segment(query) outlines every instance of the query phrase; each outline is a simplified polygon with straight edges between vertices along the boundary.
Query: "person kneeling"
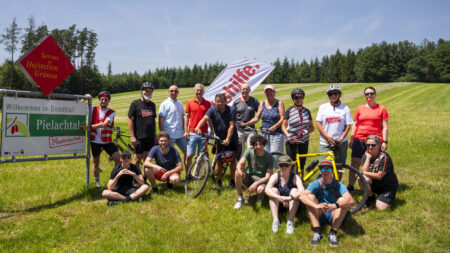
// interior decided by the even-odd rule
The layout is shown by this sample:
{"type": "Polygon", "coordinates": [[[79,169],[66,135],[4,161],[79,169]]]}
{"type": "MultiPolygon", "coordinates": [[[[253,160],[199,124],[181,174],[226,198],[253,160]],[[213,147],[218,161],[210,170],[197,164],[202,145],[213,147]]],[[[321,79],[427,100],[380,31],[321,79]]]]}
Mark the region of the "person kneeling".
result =
{"type": "Polygon", "coordinates": [[[271,176],[274,163],[274,160],[271,154],[263,149],[267,142],[267,139],[261,135],[258,134],[251,137],[250,142],[253,148],[246,150],[238,163],[235,175],[236,188],[238,195],[238,199],[233,209],[240,209],[244,201],[242,192],[243,184],[244,182],[248,187],[248,192],[257,192],[258,196],[258,201],[262,203],[264,196],[264,191],[266,184],[271,176]],[[244,172],[245,162],[247,162],[247,168],[244,172]]]}
{"type": "Polygon", "coordinates": [[[168,188],[172,188],[174,183],[175,184],[179,183],[180,179],[180,173],[183,169],[182,162],[178,151],[174,147],[169,145],[170,140],[169,133],[163,131],[158,134],[157,139],[159,145],[153,147],[150,151],[144,163],[144,173],[147,178],[149,178],[152,188],[151,193],[154,193],[158,191],[156,182],[155,178],[161,181],[167,182],[168,188]],[[151,160],[155,158],[156,164],[152,163],[151,160]]]}
{"type": "Polygon", "coordinates": [[[108,205],[112,206],[126,202],[132,201],[139,199],[148,191],[149,187],[145,184],[139,168],[135,165],[131,163],[131,156],[130,152],[125,150],[121,153],[120,162],[111,172],[110,179],[107,185],[107,190],[102,191],[102,197],[108,200],[108,205]],[[139,185],[136,187],[134,183],[135,182],[139,185]]]}
{"type": "Polygon", "coordinates": [[[348,208],[353,205],[354,201],[346,186],[332,177],[332,163],[326,159],[320,163],[319,167],[321,172],[321,177],[310,184],[306,190],[301,194],[300,199],[307,207],[308,213],[314,232],[315,232],[311,241],[311,245],[317,245],[322,238],[320,226],[326,223],[331,224],[331,230],[328,236],[328,240],[331,246],[335,247],[339,246],[337,238],[337,231],[341,226],[348,212],[348,208]]]}
{"type": "Polygon", "coordinates": [[[273,218],[272,231],[275,233],[280,229],[280,223],[278,216],[279,207],[289,208],[289,218],[286,227],[286,233],[291,235],[294,231],[294,218],[297,212],[299,205],[299,196],[304,190],[302,182],[298,174],[291,171],[292,167],[292,160],[289,156],[285,155],[279,158],[279,165],[280,171],[279,171],[271,176],[264,192],[270,197],[269,203],[273,218]]]}

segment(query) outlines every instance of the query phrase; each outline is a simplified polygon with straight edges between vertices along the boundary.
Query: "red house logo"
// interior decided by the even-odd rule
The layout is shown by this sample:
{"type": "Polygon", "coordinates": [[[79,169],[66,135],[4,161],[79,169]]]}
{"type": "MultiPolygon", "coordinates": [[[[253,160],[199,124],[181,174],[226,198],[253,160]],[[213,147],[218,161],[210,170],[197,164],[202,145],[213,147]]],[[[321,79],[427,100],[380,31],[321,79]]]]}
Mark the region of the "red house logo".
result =
{"type": "Polygon", "coordinates": [[[39,87],[46,96],[47,96],[63,81],[74,71],[74,68],[70,61],[61,49],[53,37],[50,35],[41,40],[35,48],[30,49],[27,53],[17,60],[17,64],[21,70],[32,84],[39,87]]]}

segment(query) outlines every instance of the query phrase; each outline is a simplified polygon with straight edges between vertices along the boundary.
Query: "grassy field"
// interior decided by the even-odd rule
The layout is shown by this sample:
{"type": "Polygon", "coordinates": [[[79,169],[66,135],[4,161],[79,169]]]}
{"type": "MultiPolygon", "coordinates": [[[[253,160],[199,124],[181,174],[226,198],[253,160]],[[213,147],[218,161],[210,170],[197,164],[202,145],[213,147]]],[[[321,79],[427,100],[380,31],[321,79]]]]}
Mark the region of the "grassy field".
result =
{"type": "MultiPolygon", "coordinates": [[[[312,251],[369,252],[450,252],[450,200],[449,196],[450,160],[450,84],[396,83],[378,83],[373,84],[342,84],[344,102],[354,112],[357,106],[365,102],[362,94],[365,86],[377,87],[377,102],[385,106],[390,114],[388,152],[392,157],[400,185],[392,210],[382,212],[374,210],[351,216],[338,233],[341,246],[336,249],[330,247],[325,239],[314,249],[309,243],[313,233],[304,208],[300,208],[295,221],[295,233],[289,236],[284,233],[287,215],[281,214],[282,227],[276,235],[271,232],[272,219],[266,198],[262,206],[256,206],[253,201],[238,211],[233,210],[237,192],[225,186],[221,191],[214,190],[211,182],[197,199],[187,199],[182,184],[169,191],[162,183],[159,194],[147,198],[144,202],[108,207],[92,182],[87,190],[84,186],[85,174],[85,160],[73,160],[8,164],[0,164],[0,252],[7,252],[173,252],[305,252],[312,251]]],[[[315,119],[319,105],[328,101],[325,94],[326,84],[277,84],[277,97],[285,101],[287,106],[291,106],[290,91],[295,87],[301,87],[306,91],[305,106],[310,109],[315,119]]],[[[126,129],[126,116],[130,102],[139,97],[139,90],[113,95],[110,106],[117,111],[116,124],[126,129]]],[[[109,163],[106,155],[101,156],[101,182],[104,187],[114,164],[109,163]]],[[[192,88],[181,88],[179,97],[183,104],[194,96],[192,88]]],[[[152,99],[158,106],[167,96],[167,90],[156,90],[152,99]]],[[[316,129],[310,143],[310,152],[318,151],[319,136],[316,129]]],[[[252,95],[260,100],[264,98],[263,85],[252,95]]],[[[329,227],[322,231],[328,233],[329,227]]]]}

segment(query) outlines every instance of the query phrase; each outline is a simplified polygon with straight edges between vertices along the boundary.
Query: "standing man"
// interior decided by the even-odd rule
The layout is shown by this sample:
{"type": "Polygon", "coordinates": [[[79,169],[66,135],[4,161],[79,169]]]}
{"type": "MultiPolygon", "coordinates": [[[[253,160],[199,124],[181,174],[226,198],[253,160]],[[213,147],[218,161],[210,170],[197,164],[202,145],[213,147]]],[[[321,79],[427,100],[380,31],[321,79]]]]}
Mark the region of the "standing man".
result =
{"type": "Polygon", "coordinates": [[[300,195],[300,200],[306,205],[314,233],[313,237],[311,241],[311,245],[317,245],[322,238],[320,226],[326,223],[331,224],[331,229],[328,238],[329,244],[333,247],[339,246],[337,235],[337,231],[341,226],[348,212],[349,207],[353,205],[354,201],[344,184],[333,178],[332,171],[332,164],[329,160],[325,160],[320,163],[319,167],[321,172],[321,177],[310,184],[306,190],[300,195]]]}
{"type": "Polygon", "coordinates": [[[146,177],[149,178],[152,188],[151,193],[155,193],[158,191],[156,182],[155,178],[161,181],[167,182],[168,188],[172,188],[172,184],[177,184],[180,180],[180,174],[183,168],[183,167],[179,153],[173,146],[169,145],[170,137],[168,133],[163,131],[158,134],[157,140],[159,145],[153,147],[150,151],[144,163],[144,172],[146,177]],[[155,163],[151,163],[152,159],[155,159],[155,163]]]}
{"type": "MultiPolygon", "coordinates": [[[[207,121],[211,121],[215,134],[223,141],[217,144],[217,148],[219,156],[224,152],[229,151],[233,153],[232,159],[230,163],[230,167],[231,177],[235,176],[236,164],[236,153],[238,146],[238,141],[237,134],[235,128],[235,113],[232,107],[228,106],[226,103],[226,98],[224,94],[220,93],[221,94],[216,94],[215,99],[216,106],[212,106],[207,112],[203,119],[199,123],[195,129],[198,135],[202,132],[201,128],[204,126],[207,121]]],[[[222,180],[223,164],[221,161],[217,161],[217,187],[222,187],[222,180]]],[[[234,188],[236,184],[232,178],[230,181],[230,186],[234,188]]]]}
{"type": "Polygon", "coordinates": [[[149,190],[148,185],[145,184],[139,168],[135,165],[131,163],[131,156],[130,151],[124,150],[121,155],[120,159],[120,163],[115,166],[111,173],[110,179],[107,185],[107,189],[102,192],[102,197],[108,199],[108,205],[112,206],[126,202],[138,200],[149,190]],[[135,181],[139,185],[135,187],[135,181]]]}
{"type": "Polygon", "coordinates": [[[136,100],[131,103],[128,114],[128,126],[131,138],[131,143],[136,149],[134,161],[138,167],[143,157],[146,157],[149,151],[155,144],[155,140],[156,130],[155,125],[156,111],[156,107],[154,103],[150,101],[154,88],[153,84],[149,82],[144,82],[141,86],[141,98],[136,100]]]}
{"type": "Polygon", "coordinates": [[[241,97],[232,104],[236,112],[236,125],[238,136],[238,140],[240,148],[237,153],[237,157],[239,160],[242,154],[245,149],[245,145],[247,142],[247,148],[251,148],[250,140],[251,136],[256,135],[255,124],[248,124],[248,122],[254,118],[255,114],[258,110],[259,106],[259,101],[255,98],[250,96],[250,86],[246,83],[241,85],[240,92],[241,90],[241,97]]]}
{"type": "Polygon", "coordinates": [[[160,132],[166,131],[170,137],[170,145],[173,146],[176,144],[184,154],[184,159],[186,156],[187,140],[184,136],[184,111],[182,103],[179,101],[177,99],[179,92],[178,88],[175,84],[169,87],[169,98],[163,102],[161,104],[159,108],[159,126],[160,132]]]}
{"type": "MultiPolygon", "coordinates": [[[[112,160],[114,160],[115,164],[116,165],[120,163],[120,156],[117,148],[112,141],[112,129],[114,122],[115,111],[107,107],[112,95],[107,91],[101,91],[98,96],[100,104],[100,107],[95,106],[91,107],[91,111],[92,119],[89,126],[83,126],[82,128],[86,131],[90,129],[91,131],[90,142],[93,159],[93,171],[97,189],[100,188],[99,176],[100,172],[99,163],[100,165],[100,155],[103,149],[109,154],[112,160]]],[[[92,97],[91,95],[87,94],[86,96],[92,97]]]]}
{"type": "MultiPolygon", "coordinates": [[[[342,168],[340,165],[345,163],[347,155],[348,143],[347,136],[353,122],[350,109],[341,102],[340,99],[342,92],[340,87],[336,85],[330,85],[326,91],[330,102],[323,104],[319,107],[318,113],[316,119],[316,126],[320,134],[320,145],[319,149],[321,153],[324,153],[330,151],[332,146],[338,145],[340,148],[334,151],[338,169],[342,168]]],[[[325,157],[321,156],[321,161],[323,161],[325,157]]]]}
{"type": "MultiPolygon", "coordinates": [[[[196,133],[195,130],[201,120],[205,115],[209,108],[211,107],[211,103],[203,98],[204,90],[204,86],[201,84],[196,84],[194,88],[195,98],[187,102],[185,112],[184,128],[185,130],[184,136],[188,141],[187,145],[186,158],[186,172],[190,167],[192,163],[193,156],[201,150],[205,144],[206,140],[196,133]]],[[[200,129],[202,133],[208,133],[208,125],[204,124],[200,129]]],[[[210,128],[212,128],[210,121],[208,121],[210,128]]]]}

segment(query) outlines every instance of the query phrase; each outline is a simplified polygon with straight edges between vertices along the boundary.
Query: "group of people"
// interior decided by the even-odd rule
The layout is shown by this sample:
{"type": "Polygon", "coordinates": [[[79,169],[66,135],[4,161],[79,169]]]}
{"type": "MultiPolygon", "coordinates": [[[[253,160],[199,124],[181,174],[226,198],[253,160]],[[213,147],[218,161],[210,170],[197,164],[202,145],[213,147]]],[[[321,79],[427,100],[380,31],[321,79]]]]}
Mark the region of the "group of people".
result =
{"type": "MultiPolygon", "coordinates": [[[[224,94],[217,94],[213,103],[203,98],[204,88],[202,84],[196,84],[194,88],[195,97],[188,101],[184,110],[181,102],[177,100],[179,93],[178,86],[172,85],[169,89],[169,98],[160,104],[158,114],[151,98],[154,88],[151,83],[145,82],[141,88],[141,97],[131,103],[128,114],[128,125],[132,144],[135,148],[134,165],[127,150],[120,154],[111,139],[115,112],[107,106],[112,96],[106,90],[98,94],[100,107],[92,107],[92,123],[82,128],[91,132],[94,177],[99,188],[99,155],[104,149],[115,162],[106,190],[101,194],[113,205],[129,201],[139,201],[149,191],[154,194],[158,191],[156,179],[167,183],[168,188],[180,182],[183,166],[188,170],[196,153],[200,152],[206,141],[200,134],[209,132],[224,141],[217,143],[218,154],[226,152],[232,154],[230,165],[231,177],[230,186],[236,189],[238,196],[234,209],[240,209],[244,201],[243,185],[247,186],[248,192],[255,192],[260,203],[267,194],[273,218],[272,231],[277,232],[281,226],[278,217],[279,207],[290,210],[285,233],[292,234],[294,230],[294,218],[301,202],[306,206],[315,233],[310,243],[315,245],[322,239],[320,225],[326,222],[331,223],[331,230],[327,237],[331,246],[339,246],[336,234],[347,214],[347,210],[353,203],[351,193],[357,180],[365,180],[370,184],[368,205],[374,203],[378,209],[390,208],[395,197],[398,184],[392,161],[387,153],[389,116],[385,107],[375,102],[376,92],[374,87],[364,88],[366,104],[358,106],[352,119],[350,108],[341,103],[342,89],[336,85],[329,86],[326,91],[329,102],[321,105],[314,124],[310,110],[303,106],[306,93],[298,87],[291,91],[293,105],[285,110],[284,102],[277,99],[274,85],[266,85],[264,91],[266,99],[261,103],[249,94],[251,90],[248,84],[240,85],[241,97],[228,107],[224,94]],[[335,152],[337,165],[346,161],[348,147],[352,148],[351,165],[361,169],[364,178],[357,179],[355,175],[349,174],[349,185],[345,186],[332,176],[332,166],[330,161],[322,158],[319,166],[322,177],[304,189],[302,181],[305,159],[300,160],[300,176],[291,169],[297,154],[307,154],[310,136],[316,125],[320,134],[320,152],[327,152],[338,144],[340,148],[335,152]],[[256,133],[255,123],[261,119],[261,134],[256,133]],[[271,156],[271,152],[285,152],[287,156],[271,156]],[[156,117],[159,117],[159,134],[156,136],[156,117]],[[184,155],[182,160],[179,151],[174,148],[175,143],[184,155]],[[139,167],[144,158],[142,173],[139,167]],[[281,169],[276,174],[271,173],[277,168],[281,169]],[[152,189],[146,184],[147,177],[152,189]]],[[[224,167],[220,160],[217,165],[218,176],[224,167]]],[[[222,187],[222,178],[218,178],[217,187],[222,187]]]]}

